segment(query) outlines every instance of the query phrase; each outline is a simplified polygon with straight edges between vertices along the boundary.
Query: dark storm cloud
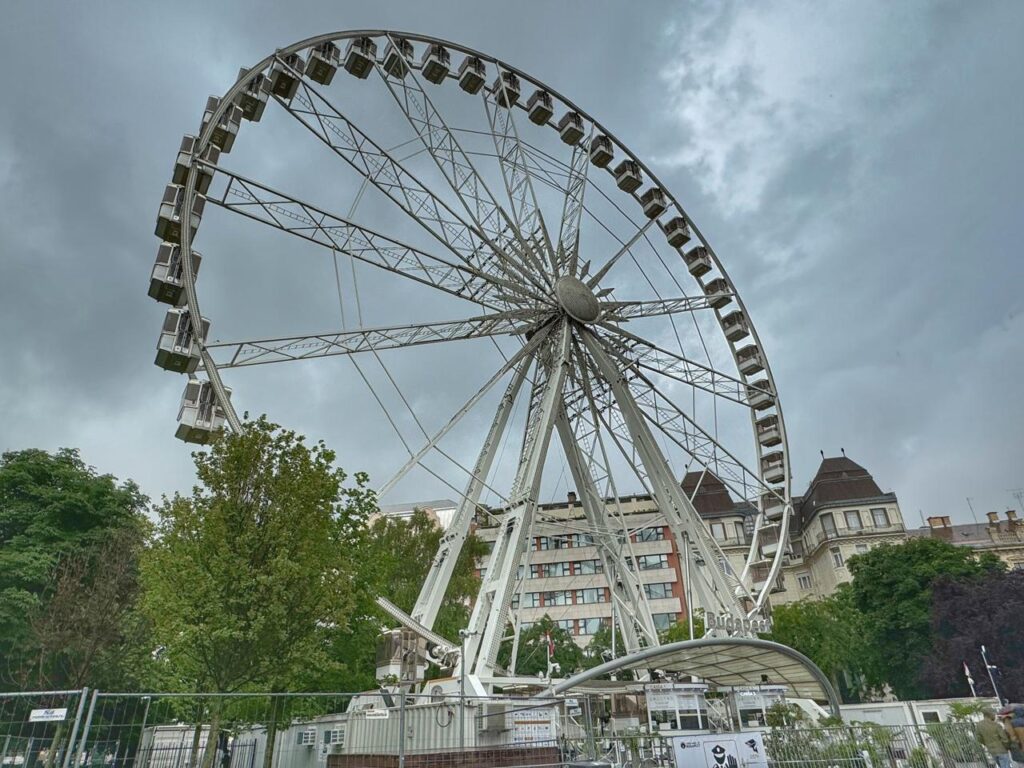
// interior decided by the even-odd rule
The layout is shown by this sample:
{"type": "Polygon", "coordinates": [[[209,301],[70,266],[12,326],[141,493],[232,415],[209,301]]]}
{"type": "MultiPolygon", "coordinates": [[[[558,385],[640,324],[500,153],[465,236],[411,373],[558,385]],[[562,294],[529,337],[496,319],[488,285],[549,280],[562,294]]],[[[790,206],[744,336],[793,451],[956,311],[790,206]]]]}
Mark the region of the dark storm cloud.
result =
{"type": "MultiPolygon", "coordinates": [[[[465,3],[392,3],[372,9],[334,3],[151,4],[6,4],[1,39],[8,78],[0,121],[0,360],[0,448],[76,445],[103,470],[134,477],[152,494],[189,486],[188,452],[170,436],[182,380],[150,365],[161,311],[144,293],[155,248],[151,222],[181,134],[196,128],[206,94],[224,91],[240,67],[293,40],[331,29],[382,27],[422,31],[477,46],[541,77],[591,111],[658,170],[723,256],[762,333],[785,404],[799,492],[815,468],[818,447],[835,454],[841,445],[899,494],[907,512],[960,513],[964,495],[989,508],[1009,503],[1005,489],[1024,485],[1019,469],[1024,421],[1017,394],[1024,367],[1017,232],[1022,211],[1019,83],[1024,10],[1013,2],[970,5],[864,3],[825,7],[795,3],[705,4],[520,3],[514,7],[465,3]]],[[[321,361],[302,373],[309,390],[296,398],[293,371],[277,369],[239,378],[245,404],[315,436],[328,429],[346,467],[396,467],[405,456],[351,366],[321,361]]],[[[268,280],[277,242],[259,232],[242,242],[210,230],[211,252],[250,258],[236,275],[211,263],[202,287],[216,308],[213,337],[235,338],[240,330],[329,310],[330,295],[307,293],[304,280],[333,281],[329,258],[304,251],[302,271],[268,280]]],[[[489,372],[473,370],[472,355],[387,357],[430,429],[462,402],[444,388],[447,377],[483,382],[489,372]]],[[[252,159],[279,183],[330,191],[302,149],[286,145],[278,155],[252,159]]],[[[394,291],[364,274],[368,316],[375,320],[416,305],[415,290],[394,291]]],[[[457,441],[467,464],[474,449],[468,433],[457,441]]],[[[468,427],[486,430],[486,416],[474,416],[468,427]]],[[[335,211],[349,199],[339,187],[335,211]]]]}

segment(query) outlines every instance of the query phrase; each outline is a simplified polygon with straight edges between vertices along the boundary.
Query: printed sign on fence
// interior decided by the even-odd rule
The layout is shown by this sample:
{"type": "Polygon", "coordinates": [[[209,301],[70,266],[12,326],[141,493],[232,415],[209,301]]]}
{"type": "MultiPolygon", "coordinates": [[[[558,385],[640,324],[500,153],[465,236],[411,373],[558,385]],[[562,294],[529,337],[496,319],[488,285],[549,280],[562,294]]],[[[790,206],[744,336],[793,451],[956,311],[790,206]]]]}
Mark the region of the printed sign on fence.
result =
{"type": "Polygon", "coordinates": [[[64,721],[67,716],[67,708],[51,708],[47,709],[33,709],[30,713],[29,722],[41,722],[64,721]]]}
{"type": "Polygon", "coordinates": [[[675,737],[673,741],[676,764],[677,768],[767,768],[768,764],[761,732],[748,732],[732,734],[706,734],[675,737]]]}

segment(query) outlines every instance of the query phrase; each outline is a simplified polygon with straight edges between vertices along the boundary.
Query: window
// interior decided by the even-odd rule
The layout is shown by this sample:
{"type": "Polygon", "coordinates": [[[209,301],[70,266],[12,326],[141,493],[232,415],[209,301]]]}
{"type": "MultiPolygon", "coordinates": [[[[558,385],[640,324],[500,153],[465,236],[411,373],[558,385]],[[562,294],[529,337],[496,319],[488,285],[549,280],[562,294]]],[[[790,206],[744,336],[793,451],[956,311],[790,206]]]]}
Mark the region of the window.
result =
{"type": "Polygon", "coordinates": [[[836,534],[836,529],[834,519],[832,513],[822,514],[820,520],[822,529],[826,537],[834,537],[836,534]]]}
{"type": "Polygon", "coordinates": [[[551,563],[531,564],[531,578],[549,578],[570,575],[569,562],[560,562],[558,563],[551,563]]]}
{"type": "Polygon", "coordinates": [[[666,630],[676,622],[676,613],[661,613],[659,614],[652,614],[654,624],[656,631],[662,631],[666,630]]]}
{"type": "Polygon", "coordinates": [[[539,607],[541,604],[541,593],[537,592],[530,592],[523,595],[523,606],[529,608],[539,607]]]}
{"type": "Polygon", "coordinates": [[[867,544],[857,544],[855,549],[857,554],[864,554],[868,552],[869,548],[867,544]]]}
{"type": "Polygon", "coordinates": [[[550,540],[547,536],[536,537],[536,550],[546,550],[550,549],[550,540]]]}
{"type": "Polygon", "coordinates": [[[593,588],[576,590],[575,597],[576,604],[605,603],[606,599],[605,589],[603,588],[593,588]]]}
{"type": "Polygon", "coordinates": [[[575,619],[563,619],[556,622],[557,626],[570,634],[575,634],[575,619]]]}
{"type": "Polygon", "coordinates": [[[664,540],[664,528],[660,526],[655,527],[645,528],[637,531],[634,539],[638,542],[642,542],[659,541],[664,540]]]}
{"type": "Polygon", "coordinates": [[[520,622],[519,625],[520,633],[525,632],[533,626],[533,622],[520,622]]]}
{"type": "Polygon", "coordinates": [[[576,575],[589,575],[603,572],[603,567],[600,560],[595,559],[591,560],[576,561],[575,566],[575,571],[576,575]]]}
{"type": "Polygon", "coordinates": [[[593,617],[589,618],[582,618],[577,620],[578,626],[578,635],[591,635],[595,634],[603,627],[607,625],[607,619],[599,617],[593,617]]]}
{"type": "Polygon", "coordinates": [[[487,570],[486,568],[482,568],[480,569],[479,570],[478,577],[483,581],[486,576],[487,570]]]}
{"type": "Polygon", "coordinates": [[[734,525],[736,540],[739,542],[743,542],[745,539],[745,530],[743,522],[735,522],[734,525]]]}
{"type": "Polygon", "coordinates": [[[831,547],[830,550],[832,557],[834,567],[839,568],[844,565],[844,560],[842,554],[841,549],[837,547],[831,547]]]}
{"type": "Polygon", "coordinates": [[[567,591],[554,591],[550,592],[545,592],[543,599],[545,606],[563,606],[571,603],[571,593],[567,591]]]}
{"type": "Polygon", "coordinates": [[[520,564],[517,569],[517,579],[522,580],[524,576],[524,566],[520,564]]]}
{"type": "Polygon", "coordinates": [[[710,527],[712,535],[716,541],[723,541],[727,540],[726,528],[724,523],[711,523],[710,527]]]}
{"type": "Polygon", "coordinates": [[[551,545],[552,549],[560,549],[569,548],[570,544],[570,537],[566,534],[550,537],[551,545]]]}
{"type": "Polygon", "coordinates": [[[940,723],[940,716],[938,711],[923,711],[921,712],[923,723],[940,723]]]}
{"type": "Polygon", "coordinates": [[[847,528],[852,531],[858,531],[863,528],[861,516],[859,510],[849,510],[844,513],[847,528]]]}
{"type": "Polygon", "coordinates": [[[594,546],[595,543],[592,534],[575,533],[570,535],[570,542],[572,547],[581,547],[594,546]]]}
{"type": "Polygon", "coordinates": [[[890,523],[887,510],[884,508],[871,509],[871,513],[874,526],[878,528],[888,527],[890,523]]]}
{"type": "Polygon", "coordinates": [[[654,555],[642,555],[637,557],[637,565],[639,570],[651,570],[668,568],[668,554],[656,554],[654,555]]]}
{"type": "Polygon", "coordinates": [[[669,598],[673,596],[672,591],[673,583],[670,582],[666,583],[659,583],[645,584],[643,588],[648,599],[658,599],[669,598]]]}
{"type": "Polygon", "coordinates": [[[797,574],[797,581],[798,585],[801,590],[810,590],[812,584],[810,575],[807,573],[797,574]]]}

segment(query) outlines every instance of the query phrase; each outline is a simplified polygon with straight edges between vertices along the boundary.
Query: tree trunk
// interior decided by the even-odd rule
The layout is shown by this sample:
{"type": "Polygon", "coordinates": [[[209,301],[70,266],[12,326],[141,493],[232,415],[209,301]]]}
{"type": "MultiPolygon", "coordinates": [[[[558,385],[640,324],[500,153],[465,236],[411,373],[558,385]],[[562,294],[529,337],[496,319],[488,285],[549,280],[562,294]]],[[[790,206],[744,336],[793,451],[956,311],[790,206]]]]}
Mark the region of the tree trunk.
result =
{"type": "Polygon", "coordinates": [[[210,726],[203,757],[201,768],[214,768],[219,742],[220,731],[223,711],[223,699],[216,698],[211,709],[211,713],[210,726]]]}
{"type": "Polygon", "coordinates": [[[277,696],[272,696],[270,717],[267,724],[266,743],[263,759],[263,764],[262,768],[273,768],[273,763],[277,732],[278,728],[278,720],[280,716],[281,704],[283,697],[277,696]]]}
{"type": "Polygon", "coordinates": [[[204,707],[201,703],[197,708],[196,715],[196,720],[188,765],[189,768],[196,768],[199,761],[199,752],[203,725],[204,707]]]}

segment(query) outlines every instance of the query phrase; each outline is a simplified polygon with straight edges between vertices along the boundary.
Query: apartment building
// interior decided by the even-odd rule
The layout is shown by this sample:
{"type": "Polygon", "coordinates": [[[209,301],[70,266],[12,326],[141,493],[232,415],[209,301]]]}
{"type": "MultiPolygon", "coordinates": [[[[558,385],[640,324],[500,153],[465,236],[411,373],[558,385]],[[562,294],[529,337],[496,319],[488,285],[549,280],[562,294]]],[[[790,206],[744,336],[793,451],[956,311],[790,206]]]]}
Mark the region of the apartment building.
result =
{"type": "MultiPolygon", "coordinates": [[[[777,604],[826,595],[851,577],[845,565],[849,557],[882,543],[902,541],[907,537],[896,494],[883,492],[867,470],[844,456],[823,459],[805,494],[795,499],[789,541],[789,554],[772,600],[777,604]]],[[[566,501],[540,505],[533,534],[520,566],[520,589],[513,603],[522,624],[528,625],[547,614],[584,646],[598,629],[611,621],[612,608],[599,557],[575,493],[569,493],[566,501]]],[[[621,499],[618,505],[609,502],[609,512],[616,518],[621,511],[627,556],[639,573],[657,626],[664,629],[687,615],[681,565],[675,542],[652,498],[641,495],[621,499]]],[[[733,499],[726,486],[712,472],[686,474],[681,483],[735,573],[739,573],[745,564],[757,511],[748,501],[733,499]]],[[[498,532],[497,515],[478,515],[476,534],[486,542],[493,542],[498,532]]]]}

